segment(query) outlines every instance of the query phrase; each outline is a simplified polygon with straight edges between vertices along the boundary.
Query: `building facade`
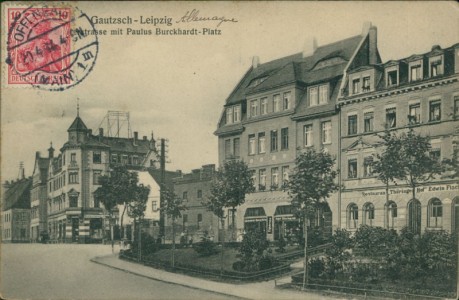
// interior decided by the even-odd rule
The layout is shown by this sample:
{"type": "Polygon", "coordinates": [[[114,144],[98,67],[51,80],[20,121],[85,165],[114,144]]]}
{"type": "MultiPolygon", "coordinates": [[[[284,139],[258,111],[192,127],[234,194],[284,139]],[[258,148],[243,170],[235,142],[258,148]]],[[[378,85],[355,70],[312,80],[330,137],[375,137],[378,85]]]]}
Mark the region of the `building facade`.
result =
{"type": "Polygon", "coordinates": [[[103,129],[99,129],[99,135],[93,135],[92,130],[88,129],[78,114],[68,130],[68,141],[61,147],[59,155],[53,157],[49,160],[47,191],[47,230],[52,241],[84,243],[99,242],[106,238],[109,231],[108,213],[104,209],[102,204],[95,199],[93,194],[99,186],[99,177],[108,173],[111,165],[118,164],[124,165],[131,170],[139,170],[147,166],[153,165],[159,161],[153,136],[149,141],[145,135],[142,139],[138,139],[138,133],[134,132],[133,138],[114,137],[104,136],[103,129]]]}
{"type": "Polygon", "coordinates": [[[32,183],[32,179],[23,177],[21,179],[14,181],[5,183],[3,187],[4,191],[2,196],[3,200],[2,205],[1,219],[2,225],[2,243],[23,243],[30,242],[30,195],[32,183]]]}
{"type": "Polygon", "coordinates": [[[459,108],[459,43],[444,49],[434,45],[429,52],[379,64],[370,64],[349,70],[338,101],[340,109],[341,129],[340,133],[342,182],[345,187],[340,194],[341,201],[340,226],[355,231],[360,225],[381,226],[399,230],[406,226],[415,232],[423,232],[427,230],[441,230],[452,231],[459,230],[459,186],[457,178],[453,178],[446,173],[438,176],[416,188],[416,199],[412,197],[411,188],[403,180],[389,186],[389,202],[386,203],[386,193],[385,186],[372,172],[371,165],[374,155],[379,151],[378,144],[382,141],[378,136],[387,129],[399,133],[412,129],[423,136],[429,136],[431,140],[431,156],[439,160],[452,157],[454,151],[458,150],[459,108]]]}
{"type": "MultiPolygon", "coordinates": [[[[200,241],[201,237],[207,236],[215,241],[219,240],[219,221],[217,217],[203,205],[209,196],[213,177],[215,172],[215,164],[201,166],[203,168],[193,170],[188,174],[183,174],[173,180],[174,184],[174,193],[183,200],[183,204],[186,206],[186,210],[182,211],[182,217],[176,220],[176,228],[179,233],[185,235],[187,243],[191,239],[196,242],[200,241]]],[[[171,233],[171,228],[172,220],[168,217],[167,222],[166,233],[171,233]]]]}
{"type": "MultiPolygon", "coordinates": [[[[371,58],[376,63],[381,62],[375,41],[376,30],[367,24],[360,35],[319,47],[314,39],[308,44],[303,52],[262,64],[255,56],[252,65],[226,101],[216,134],[219,139],[219,156],[220,164],[227,159],[243,159],[254,172],[254,180],[256,184],[256,192],[246,196],[246,202],[238,208],[236,215],[238,230],[243,231],[258,228],[266,233],[268,239],[273,240],[283,237],[298,236],[301,226],[293,214],[290,197],[284,188],[290,174],[293,170],[296,156],[306,149],[313,147],[320,151],[326,151],[337,157],[339,150],[339,112],[336,105],[339,92],[343,84],[343,78],[350,66],[366,65],[371,58]]],[[[330,234],[333,226],[338,227],[339,214],[332,214],[340,208],[335,194],[328,199],[329,208],[319,213],[311,226],[323,226],[330,234]]]]}
{"type": "Polygon", "coordinates": [[[371,170],[372,156],[377,153],[378,135],[388,126],[392,130],[404,130],[411,128],[432,138],[432,154],[440,159],[450,158],[457,144],[458,125],[457,118],[459,104],[457,76],[459,60],[457,45],[444,49],[437,46],[427,53],[399,60],[382,63],[377,44],[377,28],[366,22],[360,35],[319,47],[314,39],[303,52],[261,64],[257,58],[226,100],[215,134],[218,135],[219,163],[232,159],[242,159],[253,170],[256,192],[246,195],[246,202],[237,209],[236,218],[239,231],[259,229],[265,232],[268,239],[272,240],[293,235],[301,230],[301,226],[292,213],[291,199],[283,187],[294,167],[296,155],[311,147],[330,153],[336,160],[336,168],[340,170],[338,180],[345,188],[327,198],[329,208],[318,213],[311,226],[322,226],[328,233],[337,228],[355,229],[362,224],[384,226],[384,214],[393,214],[389,221],[396,230],[413,223],[421,229],[458,229],[457,179],[443,175],[418,188],[419,199],[411,200],[402,183],[390,189],[391,201],[385,209],[384,187],[375,177],[371,170]]]}

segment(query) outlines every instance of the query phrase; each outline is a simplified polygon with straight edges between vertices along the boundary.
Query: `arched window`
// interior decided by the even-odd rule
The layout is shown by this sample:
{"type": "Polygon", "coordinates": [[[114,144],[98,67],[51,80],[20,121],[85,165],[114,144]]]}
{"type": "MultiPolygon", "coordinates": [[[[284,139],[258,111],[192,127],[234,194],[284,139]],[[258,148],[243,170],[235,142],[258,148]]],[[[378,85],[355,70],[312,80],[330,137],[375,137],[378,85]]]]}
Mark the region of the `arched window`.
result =
{"type": "Polygon", "coordinates": [[[442,227],[442,220],[443,214],[442,203],[438,198],[434,198],[429,201],[428,208],[428,227],[442,227]]]}
{"type": "Polygon", "coordinates": [[[373,226],[374,220],[374,215],[375,211],[374,206],[372,203],[365,203],[363,207],[363,223],[364,225],[373,226]]]}
{"type": "Polygon", "coordinates": [[[420,233],[421,229],[421,205],[418,199],[413,199],[409,201],[408,206],[408,227],[413,233],[418,234],[420,233]]]}
{"type": "Polygon", "coordinates": [[[348,206],[347,212],[348,218],[347,216],[348,222],[348,228],[353,229],[357,228],[358,224],[358,207],[356,204],[352,203],[348,206]]]}
{"type": "Polygon", "coordinates": [[[459,232],[459,197],[455,197],[452,202],[452,227],[453,225],[452,230],[455,232],[459,232]]]}
{"type": "Polygon", "coordinates": [[[392,229],[395,229],[396,227],[397,213],[397,204],[393,201],[389,201],[389,204],[387,210],[387,215],[388,227],[392,229]]]}

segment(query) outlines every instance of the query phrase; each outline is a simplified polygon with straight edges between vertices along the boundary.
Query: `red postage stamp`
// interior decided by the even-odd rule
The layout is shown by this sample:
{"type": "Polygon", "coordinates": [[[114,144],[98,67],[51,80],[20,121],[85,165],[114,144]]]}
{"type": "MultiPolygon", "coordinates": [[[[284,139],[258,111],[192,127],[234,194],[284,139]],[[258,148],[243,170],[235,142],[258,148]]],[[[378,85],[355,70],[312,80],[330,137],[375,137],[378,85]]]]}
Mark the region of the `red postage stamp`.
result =
{"type": "MultiPolygon", "coordinates": [[[[10,28],[8,49],[9,53],[8,80],[8,84],[29,84],[41,78],[35,78],[39,70],[42,73],[53,74],[54,78],[68,78],[65,80],[71,80],[68,75],[70,63],[71,44],[70,29],[71,10],[68,8],[31,8],[27,9],[13,8],[8,8],[8,28],[10,28]]],[[[43,84],[51,84],[52,80],[49,80],[43,84]]]]}
{"type": "Polygon", "coordinates": [[[98,51],[98,41],[94,26],[89,17],[76,8],[68,7],[35,7],[31,6],[26,8],[8,8],[7,13],[8,28],[7,47],[7,84],[11,86],[19,86],[27,84],[41,89],[62,91],[80,83],[91,71],[95,63],[98,51]]]}

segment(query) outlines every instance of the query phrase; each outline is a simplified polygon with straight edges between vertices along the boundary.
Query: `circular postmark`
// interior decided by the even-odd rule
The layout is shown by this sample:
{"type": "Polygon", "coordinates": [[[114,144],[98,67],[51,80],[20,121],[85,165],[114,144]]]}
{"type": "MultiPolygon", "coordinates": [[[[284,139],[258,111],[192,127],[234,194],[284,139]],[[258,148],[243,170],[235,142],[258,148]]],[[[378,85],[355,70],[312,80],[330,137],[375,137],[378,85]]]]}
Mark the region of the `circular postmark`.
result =
{"type": "Polygon", "coordinates": [[[97,33],[90,18],[76,8],[66,7],[31,7],[25,8],[8,8],[8,25],[9,29],[7,43],[8,85],[14,85],[29,84],[38,88],[53,91],[62,91],[78,84],[85,79],[92,70],[96,61],[99,47],[97,33]]]}

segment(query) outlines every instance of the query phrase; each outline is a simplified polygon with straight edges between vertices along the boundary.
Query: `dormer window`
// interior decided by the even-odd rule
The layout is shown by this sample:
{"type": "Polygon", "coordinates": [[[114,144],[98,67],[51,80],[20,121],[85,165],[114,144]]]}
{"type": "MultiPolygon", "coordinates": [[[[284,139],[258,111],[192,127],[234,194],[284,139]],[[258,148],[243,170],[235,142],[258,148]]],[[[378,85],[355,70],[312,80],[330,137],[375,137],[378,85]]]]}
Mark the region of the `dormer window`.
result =
{"type": "Polygon", "coordinates": [[[234,123],[240,122],[241,120],[240,106],[239,105],[234,107],[234,116],[233,114],[234,120],[233,118],[234,123]]]}
{"type": "Polygon", "coordinates": [[[370,76],[368,76],[363,78],[362,90],[363,92],[367,92],[370,91],[370,76]]]}
{"type": "Polygon", "coordinates": [[[257,116],[258,114],[258,100],[252,100],[250,103],[250,116],[253,117],[257,116]]]}
{"type": "Polygon", "coordinates": [[[240,110],[240,106],[239,105],[235,106],[226,108],[226,123],[227,125],[235,123],[240,122],[240,115],[241,117],[240,110]]]}
{"type": "Polygon", "coordinates": [[[386,75],[387,83],[387,87],[395,86],[398,85],[398,72],[396,69],[394,70],[387,71],[387,77],[386,75]]]}
{"type": "Polygon", "coordinates": [[[361,93],[360,92],[360,79],[358,78],[359,79],[354,79],[352,82],[352,93],[355,94],[361,93]]]}
{"type": "Polygon", "coordinates": [[[268,113],[268,100],[265,96],[263,99],[262,97],[260,101],[261,103],[260,107],[261,113],[261,115],[264,115],[268,113]]]}
{"type": "Polygon", "coordinates": [[[226,109],[226,124],[232,124],[233,122],[233,108],[231,107],[226,109]]]}
{"type": "Polygon", "coordinates": [[[279,112],[280,110],[280,96],[281,95],[277,94],[273,96],[273,112],[279,112]]]}
{"type": "Polygon", "coordinates": [[[442,56],[434,56],[436,57],[432,57],[429,59],[430,71],[430,77],[435,77],[443,74],[443,63],[442,56]]]}
{"type": "Polygon", "coordinates": [[[327,104],[329,99],[328,92],[328,84],[324,84],[322,85],[311,87],[309,89],[309,106],[315,106],[320,105],[327,104]]]}
{"type": "Polygon", "coordinates": [[[419,62],[420,63],[416,63],[410,66],[410,80],[411,82],[421,80],[422,78],[422,72],[421,63],[419,62]]]}
{"type": "Polygon", "coordinates": [[[283,108],[284,110],[288,110],[291,109],[291,92],[285,92],[283,95],[283,108]]]}

